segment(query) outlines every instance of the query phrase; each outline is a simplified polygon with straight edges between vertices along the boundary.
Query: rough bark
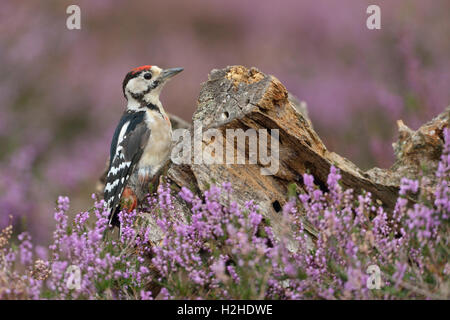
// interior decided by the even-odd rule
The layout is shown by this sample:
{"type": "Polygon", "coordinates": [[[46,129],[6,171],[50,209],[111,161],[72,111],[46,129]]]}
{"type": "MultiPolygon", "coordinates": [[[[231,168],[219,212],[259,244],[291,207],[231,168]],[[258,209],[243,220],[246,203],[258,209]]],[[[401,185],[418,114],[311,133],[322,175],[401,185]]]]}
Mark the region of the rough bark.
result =
{"type": "MultiPolygon", "coordinates": [[[[412,131],[399,121],[399,141],[393,144],[397,162],[389,169],[376,168],[366,171],[361,170],[349,160],[327,149],[313,128],[307,114],[305,104],[292,97],[277,78],[263,73],[254,68],[248,69],[241,66],[234,66],[219,70],[214,70],[210,73],[208,81],[203,84],[199,96],[197,109],[193,116],[193,121],[200,121],[204,131],[213,128],[221,130],[226,144],[225,129],[279,129],[279,171],[274,175],[260,175],[261,164],[230,165],[222,164],[199,164],[179,165],[171,164],[167,174],[171,181],[179,187],[185,186],[202,193],[212,183],[232,182],[234,199],[241,205],[252,199],[259,205],[262,213],[278,235],[284,227],[280,224],[281,209],[287,200],[288,188],[293,183],[299,191],[303,188],[302,175],[307,172],[311,173],[320,187],[326,190],[326,183],[331,164],[337,167],[341,170],[342,186],[358,191],[367,190],[388,210],[392,210],[396,201],[401,177],[416,178],[426,165],[431,181],[442,150],[443,140],[442,133],[443,127],[448,126],[449,109],[416,131],[412,131]]],[[[202,141],[202,147],[206,148],[211,141],[202,141]]],[[[311,228],[310,232],[314,235],[318,231],[311,228]]]]}

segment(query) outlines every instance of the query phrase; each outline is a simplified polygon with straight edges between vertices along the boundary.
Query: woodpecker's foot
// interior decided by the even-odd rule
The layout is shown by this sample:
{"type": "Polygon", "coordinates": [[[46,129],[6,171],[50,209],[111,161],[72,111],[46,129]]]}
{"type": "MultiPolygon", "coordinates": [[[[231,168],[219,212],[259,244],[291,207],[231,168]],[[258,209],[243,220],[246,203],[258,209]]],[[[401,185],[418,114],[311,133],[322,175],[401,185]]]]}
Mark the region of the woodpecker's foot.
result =
{"type": "Polygon", "coordinates": [[[135,194],[131,188],[127,187],[123,191],[121,200],[123,204],[122,207],[124,209],[128,211],[129,212],[133,211],[137,206],[137,198],[135,194]]]}

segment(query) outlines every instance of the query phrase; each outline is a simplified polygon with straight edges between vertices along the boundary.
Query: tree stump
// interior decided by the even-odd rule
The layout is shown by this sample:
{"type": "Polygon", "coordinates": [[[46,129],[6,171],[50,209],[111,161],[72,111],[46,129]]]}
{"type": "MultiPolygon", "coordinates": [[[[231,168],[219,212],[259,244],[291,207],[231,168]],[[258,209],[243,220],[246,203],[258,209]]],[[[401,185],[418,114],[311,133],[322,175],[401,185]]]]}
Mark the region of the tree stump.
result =
{"type": "MultiPolygon", "coordinates": [[[[395,207],[401,177],[417,178],[425,165],[429,168],[428,172],[430,179],[434,180],[434,174],[443,146],[443,127],[448,127],[450,108],[415,132],[399,121],[400,140],[393,144],[397,160],[391,168],[387,169],[376,168],[366,171],[361,170],[349,160],[327,149],[313,128],[304,103],[299,103],[297,99],[291,96],[283,85],[276,77],[262,73],[254,68],[248,69],[242,66],[233,66],[218,70],[212,70],[207,81],[203,84],[199,95],[197,108],[192,120],[201,123],[204,131],[213,128],[221,131],[226,145],[226,129],[279,129],[279,171],[273,175],[261,175],[261,168],[265,167],[261,163],[251,164],[171,164],[166,174],[177,187],[185,186],[199,194],[205,190],[213,183],[231,182],[233,186],[232,197],[241,205],[250,200],[254,200],[258,205],[261,212],[274,229],[275,234],[282,232],[281,217],[282,206],[286,203],[289,185],[295,185],[299,192],[304,186],[302,175],[308,172],[314,176],[315,183],[323,189],[327,188],[327,177],[332,165],[340,169],[343,188],[353,188],[356,192],[366,190],[390,212],[395,207]]],[[[202,140],[202,149],[206,149],[211,141],[202,140]]],[[[318,230],[308,230],[314,235],[318,230]]],[[[194,136],[192,125],[190,136],[194,136]]],[[[238,151],[233,140],[234,149],[238,151]]]]}

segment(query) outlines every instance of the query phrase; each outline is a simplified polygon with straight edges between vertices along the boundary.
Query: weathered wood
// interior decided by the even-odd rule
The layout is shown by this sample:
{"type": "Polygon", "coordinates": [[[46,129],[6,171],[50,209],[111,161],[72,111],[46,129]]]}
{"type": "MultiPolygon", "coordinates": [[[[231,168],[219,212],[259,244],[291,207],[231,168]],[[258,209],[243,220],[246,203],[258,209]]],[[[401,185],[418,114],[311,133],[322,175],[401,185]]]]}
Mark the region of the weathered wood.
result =
{"type": "Polygon", "coordinates": [[[393,147],[396,160],[394,164],[391,168],[386,170],[377,168],[372,169],[366,172],[372,180],[384,184],[389,183],[398,185],[402,177],[414,179],[421,175],[425,175],[430,180],[430,186],[434,186],[436,179],[435,175],[443,147],[443,129],[449,126],[450,110],[450,105],[445,111],[430,121],[420,127],[417,131],[413,131],[404,124],[402,120],[397,121],[399,133],[399,138],[397,142],[393,143],[393,147]]]}
{"type": "MultiPolygon", "coordinates": [[[[193,116],[193,121],[200,121],[204,130],[211,128],[219,129],[223,134],[225,145],[226,141],[225,129],[279,129],[280,151],[280,165],[278,173],[272,176],[260,174],[261,164],[230,165],[222,164],[194,164],[181,166],[172,164],[168,171],[168,176],[176,185],[189,187],[194,185],[202,192],[212,183],[233,182],[233,198],[242,205],[247,201],[253,199],[260,207],[262,213],[271,223],[276,233],[282,231],[282,226],[277,224],[280,219],[280,209],[287,200],[288,186],[293,183],[300,189],[303,187],[302,176],[306,171],[313,175],[317,184],[325,189],[331,164],[338,167],[342,175],[342,186],[358,191],[366,190],[372,193],[388,210],[392,210],[396,201],[401,176],[416,177],[425,162],[430,168],[436,168],[442,146],[442,128],[448,125],[448,110],[434,120],[420,128],[417,132],[405,131],[404,125],[400,127],[400,140],[394,146],[398,160],[393,167],[385,170],[376,168],[365,172],[348,160],[327,149],[313,128],[305,110],[301,113],[286,89],[277,78],[262,73],[256,69],[247,69],[241,65],[218,70],[213,70],[209,76],[209,80],[203,84],[199,97],[197,109],[193,116]]],[[[203,149],[208,145],[208,141],[203,141],[203,149]]]]}

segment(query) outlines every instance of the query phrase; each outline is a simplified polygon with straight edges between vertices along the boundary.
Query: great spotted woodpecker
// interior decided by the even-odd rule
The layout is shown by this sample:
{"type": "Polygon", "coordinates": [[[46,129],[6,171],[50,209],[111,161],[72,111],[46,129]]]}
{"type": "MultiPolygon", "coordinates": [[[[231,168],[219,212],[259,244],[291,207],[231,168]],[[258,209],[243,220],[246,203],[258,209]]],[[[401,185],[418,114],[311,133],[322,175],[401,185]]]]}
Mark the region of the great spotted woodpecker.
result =
{"type": "Polygon", "coordinates": [[[118,226],[119,222],[117,215],[121,208],[131,211],[136,207],[138,202],[143,200],[149,189],[150,183],[156,183],[155,179],[168,160],[171,146],[172,132],[170,121],[164,110],[159,98],[160,92],[169,79],[183,70],[182,68],[162,69],[156,66],[145,65],[131,70],[125,77],[123,81],[123,92],[127,102],[127,107],[114,133],[110,149],[110,163],[104,191],[104,199],[110,214],[110,224],[118,226]]]}

